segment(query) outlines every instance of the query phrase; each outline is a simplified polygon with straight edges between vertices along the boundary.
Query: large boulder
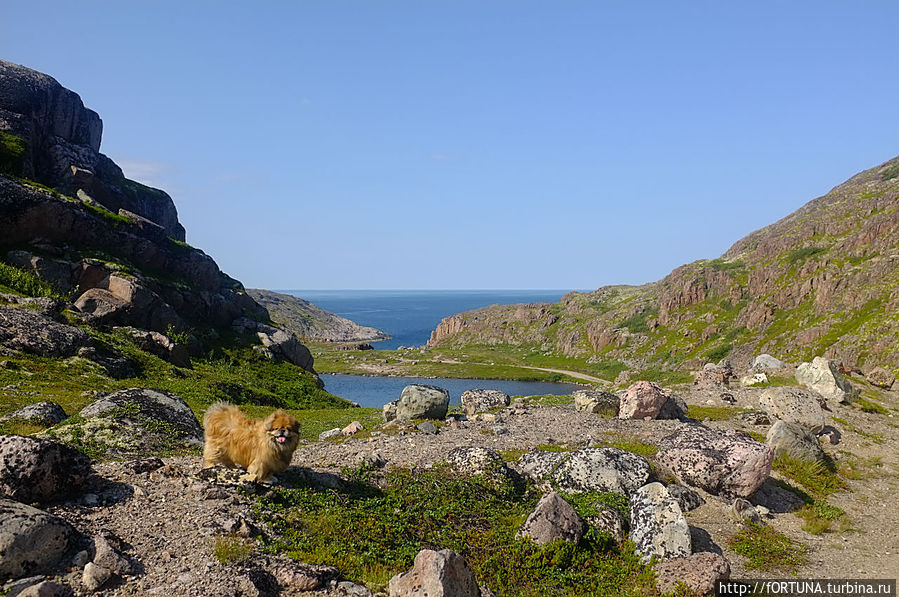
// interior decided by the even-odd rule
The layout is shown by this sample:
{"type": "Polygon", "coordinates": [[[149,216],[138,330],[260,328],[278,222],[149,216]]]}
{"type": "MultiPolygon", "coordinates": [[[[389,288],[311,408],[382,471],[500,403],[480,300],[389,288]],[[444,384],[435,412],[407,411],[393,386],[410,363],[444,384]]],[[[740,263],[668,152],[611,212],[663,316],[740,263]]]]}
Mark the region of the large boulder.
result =
{"type": "Polygon", "coordinates": [[[656,460],[684,483],[704,490],[712,494],[727,497],[748,497],[760,487],[769,476],[774,453],[769,447],[738,431],[726,432],[714,430],[699,424],[683,424],[674,433],[662,439],[656,460]]]}
{"type": "Polygon", "coordinates": [[[384,415],[386,420],[409,421],[413,419],[428,419],[441,420],[446,417],[449,405],[449,391],[436,386],[419,384],[412,384],[404,388],[399,399],[384,406],[384,415]],[[391,403],[395,407],[388,407],[391,403]]]}
{"type": "Polygon", "coordinates": [[[91,471],[91,464],[89,458],[80,452],[68,446],[55,442],[33,437],[10,435],[2,435],[0,439],[0,495],[25,503],[46,502],[63,499],[77,493],[85,483],[91,471]]]}
{"type": "Polygon", "coordinates": [[[203,430],[189,406],[178,396],[170,392],[150,389],[132,388],[103,397],[83,409],[79,414],[83,420],[53,428],[45,432],[46,436],[77,446],[97,456],[121,457],[136,456],[159,451],[184,449],[203,445],[203,430]]]}
{"type": "Polygon", "coordinates": [[[453,469],[467,475],[481,476],[499,482],[513,479],[513,474],[509,469],[500,455],[493,450],[483,447],[459,447],[450,451],[447,457],[447,461],[453,469]]]}
{"type": "Polygon", "coordinates": [[[691,552],[691,539],[689,527],[677,501],[661,483],[653,482],[640,488],[630,496],[630,516],[631,538],[635,545],[635,549],[646,560],[653,556],[664,559],[689,556],[691,552]]]}
{"type": "Polygon", "coordinates": [[[868,371],[865,377],[873,385],[889,390],[895,382],[895,375],[882,367],[877,366],[868,371]]]}
{"type": "Polygon", "coordinates": [[[138,278],[117,273],[110,273],[80,295],[74,304],[85,316],[88,321],[96,325],[113,326],[134,326],[140,328],[159,331],[165,331],[172,327],[181,327],[181,320],[174,308],[155,292],[149,288],[138,278]]]}
{"type": "Polygon", "coordinates": [[[467,415],[472,415],[488,411],[497,408],[504,408],[510,404],[510,397],[504,392],[498,390],[486,389],[474,389],[463,392],[461,396],[461,404],[467,415]]]}
{"type": "Polygon", "coordinates": [[[599,447],[582,449],[571,453],[558,467],[553,473],[553,477],[560,491],[578,493],[590,491],[611,492],[630,494],[648,481],[651,470],[649,464],[643,457],[617,448],[599,447]]]}
{"type": "Polygon", "coordinates": [[[822,431],[826,423],[825,415],[815,396],[806,391],[795,388],[783,387],[768,388],[761,394],[759,401],[761,406],[771,418],[799,425],[816,434],[822,431]]]}
{"type": "Polygon", "coordinates": [[[44,574],[52,573],[64,563],[64,558],[75,550],[78,545],[80,537],[76,530],[65,521],[35,508],[15,501],[0,499],[0,581],[10,578],[15,579],[44,574]]]}
{"type": "Polygon", "coordinates": [[[293,335],[279,329],[271,328],[268,330],[259,330],[257,334],[263,346],[273,352],[274,354],[282,356],[285,360],[306,370],[314,373],[314,360],[309,349],[305,346],[293,335]]]}
{"type": "Polygon", "coordinates": [[[187,368],[191,368],[191,362],[189,353],[187,348],[184,344],[176,343],[168,336],[160,332],[143,330],[132,328],[125,329],[129,335],[140,348],[145,351],[154,354],[178,367],[187,368]]]}
{"type": "Polygon", "coordinates": [[[575,410],[591,413],[598,414],[604,417],[613,418],[618,416],[621,399],[614,394],[605,391],[587,390],[578,390],[572,394],[574,399],[575,410]]]}
{"type": "Polygon", "coordinates": [[[584,528],[584,522],[569,503],[555,492],[550,492],[542,497],[515,536],[528,538],[539,544],[544,544],[561,540],[577,544],[583,536],[584,528]]]}
{"type": "Polygon", "coordinates": [[[815,357],[812,361],[800,364],[796,371],[795,376],[797,381],[822,395],[829,405],[840,404],[849,404],[858,395],[858,391],[839,371],[836,363],[823,357],[815,357]]]}
{"type": "Polygon", "coordinates": [[[775,457],[783,454],[804,461],[824,461],[826,456],[817,439],[804,427],[795,423],[789,423],[781,420],[776,422],[770,427],[766,436],[766,444],[773,450],[775,457]]]}
{"type": "Polygon", "coordinates": [[[41,401],[22,408],[0,418],[0,421],[17,420],[47,426],[55,425],[69,417],[60,405],[51,401],[41,401]]]}
{"type": "Polygon", "coordinates": [[[619,419],[642,419],[646,417],[655,418],[670,397],[657,383],[646,381],[639,381],[628,387],[621,397],[618,415],[619,419]]]}
{"type": "Polygon", "coordinates": [[[57,322],[35,310],[15,307],[0,306],[0,345],[8,348],[46,357],[65,357],[74,356],[80,348],[92,345],[91,337],[81,329],[57,322]]]}
{"type": "Polygon", "coordinates": [[[701,552],[686,557],[674,558],[662,562],[655,567],[657,575],[657,585],[660,592],[664,594],[677,594],[678,588],[678,583],[683,583],[694,593],[701,596],[717,594],[717,582],[729,580],[731,571],[728,561],[720,554],[709,552],[701,552]]]}
{"type": "Polygon", "coordinates": [[[523,475],[532,479],[539,484],[545,484],[551,481],[553,475],[562,463],[570,457],[569,453],[540,450],[533,450],[522,455],[513,465],[517,471],[523,475]]]}
{"type": "Polygon", "coordinates": [[[749,370],[753,372],[760,371],[767,371],[783,369],[789,366],[788,364],[768,354],[759,354],[754,360],[749,370]]]}
{"type": "Polygon", "coordinates": [[[389,597],[481,597],[481,592],[474,573],[462,556],[450,550],[437,551],[425,549],[420,551],[415,558],[413,568],[389,579],[389,597]]]}

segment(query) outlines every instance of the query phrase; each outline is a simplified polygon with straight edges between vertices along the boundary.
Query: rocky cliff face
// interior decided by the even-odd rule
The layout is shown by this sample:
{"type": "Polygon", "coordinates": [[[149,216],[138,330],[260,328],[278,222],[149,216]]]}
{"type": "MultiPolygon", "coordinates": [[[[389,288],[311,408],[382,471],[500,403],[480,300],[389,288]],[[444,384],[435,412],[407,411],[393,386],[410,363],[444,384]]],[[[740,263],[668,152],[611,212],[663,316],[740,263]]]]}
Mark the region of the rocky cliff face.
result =
{"type": "Polygon", "coordinates": [[[678,268],[660,281],[638,287],[608,286],[589,293],[571,293],[555,304],[495,306],[448,317],[432,334],[430,346],[513,344],[595,360],[620,361],[634,367],[650,366],[687,367],[726,356],[741,363],[760,351],[804,361],[817,354],[840,359],[850,366],[899,368],[899,157],[859,174],[785,218],[738,241],[719,259],[701,260],[678,268]]]}
{"type": "Polygon", "coordinates": [[[329,342],[368,342],[389,339],[388,335],[380,330],[374,328],[362,326],[350,320],[328,312],[307,301],[293,296],[260,289],[248,289],[246,293],[267,310],[272,321],[284,329],[305,339],[329,342]]]}

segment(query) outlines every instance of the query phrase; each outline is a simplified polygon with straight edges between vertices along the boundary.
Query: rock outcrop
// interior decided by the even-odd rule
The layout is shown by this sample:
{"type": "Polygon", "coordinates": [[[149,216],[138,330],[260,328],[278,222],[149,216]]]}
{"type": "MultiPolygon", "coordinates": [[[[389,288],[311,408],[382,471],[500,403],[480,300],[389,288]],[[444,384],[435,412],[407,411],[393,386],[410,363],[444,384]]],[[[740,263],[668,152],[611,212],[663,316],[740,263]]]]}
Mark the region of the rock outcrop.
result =
{"type": "Polygon", "coordinates": [[[13,307],[0,306],[0,345],[8,348],[46,357],[65,357],[74,356],[80,348],[90,346],[92,341],[86,332],[75,327],[57,322],[38,311],[13,307]]]}
{"type": "Polygon", "coordinates": [[[63,499],[77,493],[85,483],[91,471],[91,462],[84,454],[68,446],[55,442],[28,436],[2,435],[0,439],[0,495],[25,503],[43,503],[63,499]]]}

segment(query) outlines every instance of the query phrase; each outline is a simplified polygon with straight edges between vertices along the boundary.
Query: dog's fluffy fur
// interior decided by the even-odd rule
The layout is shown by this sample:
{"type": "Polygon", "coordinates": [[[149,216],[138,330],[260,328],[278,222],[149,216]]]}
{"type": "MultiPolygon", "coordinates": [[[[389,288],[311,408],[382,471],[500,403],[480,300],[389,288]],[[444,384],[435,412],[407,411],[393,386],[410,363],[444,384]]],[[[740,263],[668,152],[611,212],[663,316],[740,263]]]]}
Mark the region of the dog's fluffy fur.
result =
{"type": "Polygon", "coordinates": [[[206,411],[203,421],[205,430],[204,467],[219,465],[230,467],[241,466],[248,472],[243,478],[259,481],[267,481],[272,474],[280,472],[287,468],[299,441],[299,424],[296,419],[281,410],[277,410],[263,420],[249,420],[237,407],[224,403],[217,403],[206,411]]]}

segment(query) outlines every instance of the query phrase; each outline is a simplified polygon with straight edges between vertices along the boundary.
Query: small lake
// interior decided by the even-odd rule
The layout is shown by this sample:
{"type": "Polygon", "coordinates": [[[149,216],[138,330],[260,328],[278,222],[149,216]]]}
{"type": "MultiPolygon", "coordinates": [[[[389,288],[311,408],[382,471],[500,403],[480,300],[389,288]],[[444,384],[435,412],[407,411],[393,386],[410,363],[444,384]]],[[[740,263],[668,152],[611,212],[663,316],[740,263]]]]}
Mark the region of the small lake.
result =
{"type": "Polygon", "coordinates": [[[502,391],[511,396],[520,395],[524,396],[549,394],[564,395],[583,388],[574,384],[562,383],[446,378],[392,377],[351,375],[346,374],[320,374],[326,391],[369,408],[380,408],[385,404],[399,398],[403,388],[411,384],[421,384],[438,386],[449,391],[451,405],[459,405],[462,392],[473,389],[494,389],[502,391]]]}

